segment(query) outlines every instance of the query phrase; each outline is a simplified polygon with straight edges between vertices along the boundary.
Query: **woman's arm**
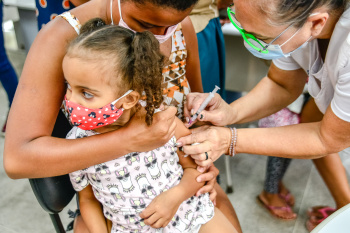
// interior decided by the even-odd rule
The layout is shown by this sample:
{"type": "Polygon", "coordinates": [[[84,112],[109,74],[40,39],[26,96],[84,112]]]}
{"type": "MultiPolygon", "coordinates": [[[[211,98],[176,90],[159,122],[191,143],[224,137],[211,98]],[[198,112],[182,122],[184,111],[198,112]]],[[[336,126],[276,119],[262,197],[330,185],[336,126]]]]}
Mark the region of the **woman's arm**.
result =
{"type": "Polygon", "coordinates": [[[108,233],[106,220],[103,214],[103,210],[99,201],[95,198],[91,185],[88,185],[88,186],[79,192],[78,191],[79,199],[80,211],[83,219],[90,233],[108,233]]]}
{"type": "MultiPolygon", "coordinates": [[[[322,157],[329,154],[341,151],[350,146],[350,123],[341,119],[334,114],[330,106],[329,106],[321,122],[305,123],[281,127],[266,128],[237,129],[237,143],[235,149],[236,153],[243,153],[256,154],[289,158],[304,159],[313,159],[322,157]]],[[[213,162],[223,154],[227,154],[231,139],[231,134],[229,129],[221,127],[201,127],[194,130],[192,135],[182,138],[181,141],[184,145],[190,145],[196,137],[197,142],[201,142],[201,145],[191,146],[184,146],[185,153],[189,154],[195,159],[197,164],[203,166],[208,165],[212,161],[205,161],[204,151],[210,151],[213,162]]]]}
{"type": "Polygon", "coordinates": [[[233,117],[229,123],[230,124],[244,123],[260,119],[276,112],[287,106],[301,95],[307,79],[307,75],[304,70],[301,69],[289,71],[282,70],[278,68],[272,63],[271,64],[267,77],[265,77],[246,95],[230,104],[233,112],[233,117]]]}
{"type": "Polygon", "coordinates": [[[309,123],[304,123],[296,125],[275,128],[247,129],[238,129],[237,150],[238,153],[251,153],[291,158],[312,159],[322,157],[325,155],[341,151],[350,146],[350,122],[346,122],[335,115],[329,106],[321,122],[309,123]]]}
{"type": "Polygon", "coordinates": [[[201,78],[200,67],[197,37],[191,21],[189,17],[186,17],[182,22],[182,27],[183,33],[186,43],[186,47],[188,54],[187,53],[186,66],[186,76],[189,82],[191,88],[191,92],[198,92],[202,93],[203,91],[202,80],[201,78]]]}
{"type": "MultiPolygon", "coordinates": [[[[206,110],[202,111],[203,118],[197,120],[211,122],[213,125],[222,126],[238,123],[242,123],[257,120],[272,114],[285,107],[291,103],[301,94],[307,79],[307,75],[302,69],[290,71],[285,71],[278,68],[273,64],[269,68],[268,76],[263,78],[248,94],[228,105],[217,93],[215,96],[210,102],[206,110]]],[[[191,93],[187,96],[186,108],[184,112],[186,117],[190,117],[189,114],[192,108],[195,112],[207,96],[209,94],[191,93]]]]}
{"type": "MultiPolygon", "coordinates": [[[[106,161],[111,160],[133,151],[148,151],[165,144],[174,134],[176,126],[174,121],[176,109],[171,107],[162,112],[155,114],[153,124],[149,127],[145,125],[144,117],[135,116],[127,126],[117,131],[97,136],[74,140],[69,140],[51,137],[52,130],[65,93],[65,87],[62,69],[62,63],[67,43],[76,37],[76,32],[64,19],[57,17],[41,30],[33,43],[26,60],[9,116],[6,135],[4,153],[4,166],[8,176],[15,179],[22,178],[33,178],[55,176],[65,174],[106,161]]],[[[95,10],[94,2],[100,1],[93,1],[81,6],[86,14],[95,10]]],[[[79,7],[74,9],[78,18],[80,13],[79,7]]],[[[90,15],[90,17],[104,17],[99,15],[90,15]]],[[[87,19],[86,15],[82,18],[87,19]]]]}

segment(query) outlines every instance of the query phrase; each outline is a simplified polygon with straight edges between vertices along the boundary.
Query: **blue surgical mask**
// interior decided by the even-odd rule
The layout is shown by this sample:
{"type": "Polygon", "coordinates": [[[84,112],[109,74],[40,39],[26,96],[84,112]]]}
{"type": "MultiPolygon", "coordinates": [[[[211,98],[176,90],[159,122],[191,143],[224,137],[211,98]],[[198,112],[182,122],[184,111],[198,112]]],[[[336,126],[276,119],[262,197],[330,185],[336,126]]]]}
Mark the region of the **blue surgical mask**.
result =
{"type": "MultiPolygon", "coordinates": [[[[283,45],[269,45],[268,50],[270,52],[266,53],[262,53],[256,50],[249,45],[244,41],[244,44],[247,50],[256,57],[267,60],[271,60],[276,59],[283,57],[288,57],[293,53],[302,48],[306,47],[309,41],[312,37],[311,36],[308,40],[299,47],[296,49],[286,54],[282,51],[281,46],[283,45]]],[[[259,42],[263,44],[265,42],[259,42]]]]}

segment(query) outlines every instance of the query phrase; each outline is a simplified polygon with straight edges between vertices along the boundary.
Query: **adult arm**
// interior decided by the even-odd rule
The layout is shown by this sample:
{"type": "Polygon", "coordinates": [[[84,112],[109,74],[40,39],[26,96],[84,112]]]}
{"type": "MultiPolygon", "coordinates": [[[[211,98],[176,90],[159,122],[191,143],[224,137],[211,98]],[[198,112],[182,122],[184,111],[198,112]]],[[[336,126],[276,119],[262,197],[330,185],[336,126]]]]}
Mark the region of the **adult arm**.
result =
{"type": "Polygon", "coordinates": [[[350,123],[341,119],[334,114],[331,107],[328,108],[321,122],[307,123],[289,126],[273,128],[263,128],[255,130],[245,129],[239,129],[238,132],[239,141],[237,141],[236,151],[239,153],[251,153],[275,156],[290,158],[312,159],[322,157],[329,154],[341,151],[350,146],[350,123]]]}
{"type": "MultiPolygon", "coordinates": [[[[301,69],[290,71],[281,70],[272,63],[267,76],[262,79],[249,93],[228,105],[219,95],[216,95],[210,102],[207,108],[202,112],[203,116],[202,121],[208,121],[217,126],[223,126],[254,121],[270,115],[278,111],[292,103],[302,92],[306,82],[307,76],[305,72],[301,69]]],[[[192,108],[195,112],[207,96],[209,94],[191,93],[187,97],[187,102],[185,116],[189,118],[189,113],[192,108]]]]}
{"type": "MultiPolygon", "coordinates": [[[[76,32],[64,19],[57,17],[41,30],[33,43],[26,60],[12,107],[10,112],[4,151],[4,166],[8,176],[15,179],[22,178],[33,178],[55,176],[65,174],[116,158],[132,151],[148,151],[165,144],[174,134],[176,125],[174,121],[176,109],[171,107],[165,111],[156,114],[152,126],[147,127],[143,117],[136,115],[127,126],[117,131],[86,138],[74,140],[70,140],[51,137],[52,130],[65,93],[65,87],[62,69],[62,62],[68,42],[76,37],[76,32]]],[[[95,0],[81,6],[86,13],[93,10],[95,0]]],[[[80,18],[78,8],[74,12],[83,24],[89,17],[83,14],[80,18]]]]}
{"type": "MultiPolygon", "coordinates": [[[[249,153],[290,158],[307,159],[312,159],[321,157],[328,154],[338,152],[350,146],[350,123],[338,117],[329,106],[321,122],[308,123],[282,127],[270,128],[242,129],[237,129],[237,142],[235,150],[238,153],[249,153]]],[[[293,83],[281,83],[277,77],[277,74],[281,75],[284,74],[286,79],[290,79],[292,73],[294,77],[294,82],[298,81],[297,77],[298,70],[293,72],[283,71],[273,66],[269,72],[271,79],[275,83],[271,83],[265,79],[245,97],[233,103],[228,107],[219,100],[218,109],[229,109],[231,117],[223,118],[228,124],[236,122],[240,123],[261,118],[272,113],[269,107],[275,112],[289,103],[298,95],[297,88],[293,88],[293,83]]],[[[203,144],[196,146],[184,146],[185,153],[191,154],[199,165],[206,165],[210,162],[204,160],[205,156],[203,152],[208,151],[212,152],[212,158],[214,161],[222,154],[227,154],[231,136],[230,130],[225,128],[211,127],[207,128],[203,127],[197,130],[198,134],[194,134],[178,140],[185,145],[191,144],[195,139],[203,144]],[[216,141],[210,139],[217,136],[216,141]]],[[[211,116],[206,111],[204,119],[211,116]]],[[[220,116],[220,110],[215,113],[220,116]]]]}
{"type": "Polygon", "coordinates": [[[88,186],[79,192],[78,191],[79,198],[79,202],[80,210],[82,217],[83,218],[90,233],[108,233],[106,220],[103,214],[103,210],[100,203],[95,197],[93,193],[91,185],[88,185],[88,186]]]}
{"type": "Polygon", "coordinates": [[[186,17],[182,22],[183,33],[186,43],[187,54],[186,65],[186,76],[190,85],[191,91],[192,92],[203,92],[202,79],[201,80],[200,65],[199,59],[198,46],[197,37],[193,26],[191,21],[189,17],[186,17]]]}

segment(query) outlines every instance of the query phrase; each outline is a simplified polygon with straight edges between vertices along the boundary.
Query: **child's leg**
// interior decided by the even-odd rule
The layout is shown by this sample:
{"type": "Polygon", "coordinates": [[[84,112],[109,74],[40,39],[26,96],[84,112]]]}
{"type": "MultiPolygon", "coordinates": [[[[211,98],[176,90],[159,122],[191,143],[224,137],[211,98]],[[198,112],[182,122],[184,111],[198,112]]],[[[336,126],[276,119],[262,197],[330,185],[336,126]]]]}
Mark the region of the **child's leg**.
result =
{"type": "Polygon", "coordinates": [[[237,233],[237,231],[230,222],[225,216],[219,209],[215,207],[215,213],[213,218],[208,222],[201,227],[199,233],[210,233],[214,232],[227,233],[237,233]]]}

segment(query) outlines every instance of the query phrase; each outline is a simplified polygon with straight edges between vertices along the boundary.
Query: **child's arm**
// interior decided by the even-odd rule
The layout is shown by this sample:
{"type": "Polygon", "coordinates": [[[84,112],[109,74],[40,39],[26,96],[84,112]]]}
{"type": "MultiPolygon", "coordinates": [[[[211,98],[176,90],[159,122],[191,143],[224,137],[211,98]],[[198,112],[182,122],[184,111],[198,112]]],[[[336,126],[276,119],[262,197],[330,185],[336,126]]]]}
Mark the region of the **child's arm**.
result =
{"type": "MultiPolygon", "coordinates": [[[[177,152],[179,158],[179,162],[183,168],[184,171],[183,176],[180,182],[177,186],[173,187],[179,187],[177,188],[178,194],[177,192],[178,197],[182,199],[182,201],[183,201],[189,198],[195,194],[200,188],[204,186],[205,182],[197,182],[196,179],[201,173],[196,169],[197,165],[194,161],[191,156],[184,157],[185,153],[179,150],[177,152]]],[[[175,134],[175,138],[180,138],[188,135],[192,132],[187,128],[184,125],[178,118],[177,121],[177,128],[175,134]]]]}
{"type": "MultiPolygon", "coordinates": [[[[149,225],[155,228],[165,227],[170,221],[173,217],[177,211],[181,203],[192,196],[203,186],[205,182],[197,182],[196,179],[200,172],[198,172],[196,168],[197,166],[193,160],[190,156],[184,157],[182,152],[178,151],[179,158],[179,162],[182,166],[184,170],[183,176],[180,182],[177,186],[173,187],[167,191],[162,193],[155,198],[151,203],[139,216],[144,219],[145,224],[149,225]]],[[[177,127],[175,134],[176,138],[178,138],[190,134],[190,130],[186,128],[182,122],[178,119],[176,119],[177,127]]]]}
{"type": "Polygon", "coordinates": [[[108,233],[106,220],[103,214],[103,211],[100,203],[95,197],[93,193],[91,185],[88,185],[88,186],[79,192],[78,191],[79,199],[80,211],[83,219],[86,224],[88,229],[90,233],[108,233]]]}

